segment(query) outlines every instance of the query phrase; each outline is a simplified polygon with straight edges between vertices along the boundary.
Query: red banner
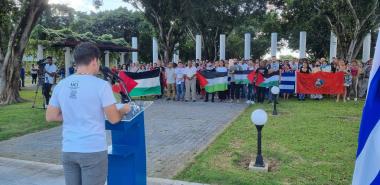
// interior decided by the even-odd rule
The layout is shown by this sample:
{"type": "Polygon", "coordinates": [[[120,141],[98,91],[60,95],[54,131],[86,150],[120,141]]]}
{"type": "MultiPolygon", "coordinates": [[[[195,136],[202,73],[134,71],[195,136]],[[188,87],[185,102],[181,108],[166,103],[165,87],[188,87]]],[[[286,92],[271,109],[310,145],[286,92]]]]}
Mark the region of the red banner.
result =
{"type": "Polygon", "coordinates": [[[344,73],[342,72],[333,73],[325,72],[320,72],[308,74],[304,73],[297,72],[296,75],[296,91],[297,93],[308,94],[342,94],[344,91],[344,73]]]}

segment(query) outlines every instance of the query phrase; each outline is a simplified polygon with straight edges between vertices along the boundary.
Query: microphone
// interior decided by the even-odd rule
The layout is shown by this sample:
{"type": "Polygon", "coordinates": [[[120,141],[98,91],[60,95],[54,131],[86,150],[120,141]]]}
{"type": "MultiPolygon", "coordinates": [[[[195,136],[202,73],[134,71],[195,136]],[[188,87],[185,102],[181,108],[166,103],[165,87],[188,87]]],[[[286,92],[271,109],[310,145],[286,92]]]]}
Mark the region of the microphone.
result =
{"type": "Polygon", "coordinates": [[[119,82],[122,86],[124,88],[125,92],[120,92],[121,98],[122,103],[126,103],[131,102],[131,99],[128,94],[125,82],[116,74],[111,70],[107,67],[103,66],[100,66],[100,70],[103,74],[104,75],[104,79],[107,80],[107,78],[109,78],[113,81],[112,83],[116,82],[115,81],[119,82]]]}
{"type": "Polygon", "coordinates": [[[111,70],[107,67],[103,66],[100,66],[100,70],[103,74],[104,76],[111,77],[113,79],[115,79],[119,81],[123,81],[122,80],[118,75],[119,74],[116,74],[111,70]]]}

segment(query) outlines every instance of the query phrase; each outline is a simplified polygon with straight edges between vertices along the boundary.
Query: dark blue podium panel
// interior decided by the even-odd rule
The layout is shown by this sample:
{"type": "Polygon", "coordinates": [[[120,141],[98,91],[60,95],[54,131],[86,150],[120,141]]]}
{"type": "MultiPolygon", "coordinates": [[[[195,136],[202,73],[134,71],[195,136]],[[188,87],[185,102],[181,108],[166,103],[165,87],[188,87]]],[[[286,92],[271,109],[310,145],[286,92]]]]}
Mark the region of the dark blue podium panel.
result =
{"type": "Polygon", "coordinates": [[[106,120],[106,129],[111,131],[112,139],[112,146],[109,147],[108,152],[109,165],[108,166],[108,179],[107,181],[108,185],[146,185],[147,181],[146,168],[146,150],[145,141],[144,118],[144,113],[142,109],[130,120],[123,120],[116,124],[111,124],[106,120]]]}

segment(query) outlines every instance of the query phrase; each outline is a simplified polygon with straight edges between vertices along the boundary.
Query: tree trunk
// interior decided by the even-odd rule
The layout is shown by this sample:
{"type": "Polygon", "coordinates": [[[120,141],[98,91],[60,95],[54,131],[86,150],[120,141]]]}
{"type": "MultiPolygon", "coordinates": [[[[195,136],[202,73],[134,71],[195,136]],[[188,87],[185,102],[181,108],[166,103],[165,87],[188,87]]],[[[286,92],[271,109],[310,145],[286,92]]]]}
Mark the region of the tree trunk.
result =
{"type": "MultiPolygon", "coordinates": [[[[21,12],[21,16],[19,22],[16,23],[13,29],[12,33],[9,38],[8,46],[6,52],[5,57],[0,57],[0,105],[21,102],[22,100],[19,93],[20,65],[27,44],[31,33],[38,19],[47,6],[47,0],[30,0],[21,6],[26,6],[21,8],[25,12],[21,12]]],[[[0,56],[4,56],[1,52],[0,56]]]]}

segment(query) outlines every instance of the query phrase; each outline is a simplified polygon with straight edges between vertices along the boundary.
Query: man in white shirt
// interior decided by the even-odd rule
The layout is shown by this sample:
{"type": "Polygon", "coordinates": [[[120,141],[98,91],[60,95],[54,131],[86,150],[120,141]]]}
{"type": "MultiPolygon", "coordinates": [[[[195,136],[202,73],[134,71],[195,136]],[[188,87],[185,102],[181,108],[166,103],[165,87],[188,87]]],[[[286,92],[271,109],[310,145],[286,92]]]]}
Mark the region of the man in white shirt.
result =
{"type": "Polygon", "coordinates": [[[175,69],[173,67],[173,63],[169,63],[168,66],[165,71],[166,83],[167,88],[166,91],[167,100],[171,100],[169,99],[175,100],[175,93],[176,95],[175,88],[175,69]]]}
{"type": "Polygon", "coordinates": [[[77,67],[77,73],[61,80],[55,88],[53,94],[46,112],[46,119],[48,122],[55,121],[63,121],[62,128],[62,162],[64,170],[65,180],[67,185],[104,185],[106,180],[108,165],[107,146],[105,128],[105,115],[112,124],[118,123],[122,118],[125,113],[129,112],[130,108],[127,104],[122,107],[118,110],[115,105],[116,101],[109,83],[95,76],[99,71],[99,63],[100,51],[94,44],[87,42],[78,45],[74,51],[74,57],[77,67]]]}
{"type": "Polygon", "coordinates": [[[47,63],[44,67],[44,73],[45,71],[44,78],[44,88],[43,93],[45,97],[46,102],[44,103],[47,104],[49,103],[51,89],[54,83],[54,79],[57,71],[57,68],[55,64],[53,64],[52,57],[50,56],[46,57],[47,63]]]}
{"type": "Polygon", "coordinates": [[[190,95],[192,100],[194,103],[196,100],[196,76],[197,70],[196,68],[191,61],[188,61],[188,67],[185,68],[185,88],[186,86],[185,102],[190,101],[190,95]]]}
{"type": "Polygon", "coordinates": [[[183,66],[182,62],[178,62],[178,65],[176,69],[175,67],[175,73],[176,91],[176,100],[179,101],[184,100],[184,79],[185,75],[183,66]]]}

